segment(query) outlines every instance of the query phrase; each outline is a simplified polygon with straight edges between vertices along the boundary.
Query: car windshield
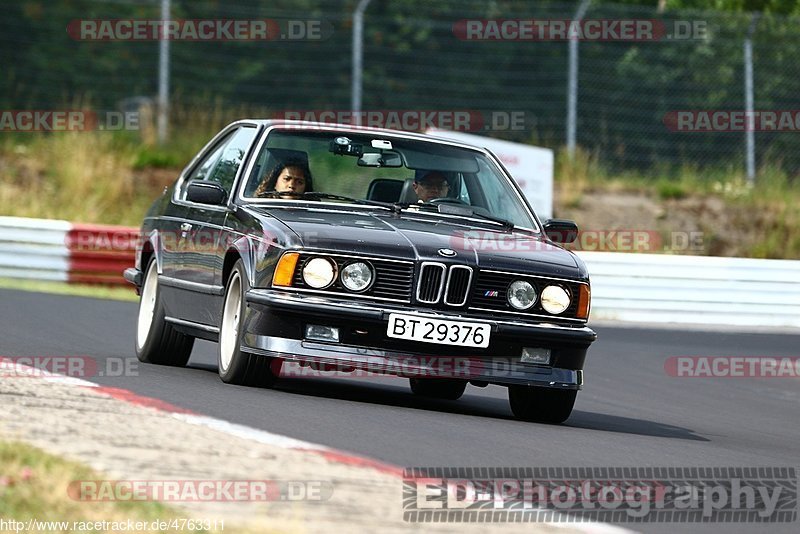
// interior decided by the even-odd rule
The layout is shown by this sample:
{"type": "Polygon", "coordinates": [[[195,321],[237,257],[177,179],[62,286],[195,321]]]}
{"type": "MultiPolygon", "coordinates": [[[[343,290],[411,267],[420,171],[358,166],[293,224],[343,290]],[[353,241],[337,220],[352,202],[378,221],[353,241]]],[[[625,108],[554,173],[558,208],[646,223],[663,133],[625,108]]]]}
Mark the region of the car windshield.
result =
{"type": "Polygon", "coordinates": [[[441,143],[361,132],[335,131],[310,131],[273,129],[269,134],[244,186],[242,195],[247,201],[270,203],[303,202],[349,202],[370,207],[399,205],[407,211],[442,218],[469,218],[489,224],[505,220],[517,227],[538,230],[535,221],[520,195],[496,164],[480,152],[441,143]]]}

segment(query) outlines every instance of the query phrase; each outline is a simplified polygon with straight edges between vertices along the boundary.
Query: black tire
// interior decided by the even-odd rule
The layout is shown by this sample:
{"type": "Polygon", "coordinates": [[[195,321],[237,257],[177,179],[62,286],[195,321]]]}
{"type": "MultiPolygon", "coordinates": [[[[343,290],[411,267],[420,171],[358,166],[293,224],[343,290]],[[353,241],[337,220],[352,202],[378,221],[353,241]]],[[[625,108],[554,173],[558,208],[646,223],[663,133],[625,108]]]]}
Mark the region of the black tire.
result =
{"type": "Polygon", "coordinates": [[[246,308],[245,295],[250,287],[242,260],[238,260],[234,266],[227,281],[223,306],[218,346],[218,369],[219,375],[223,382],[238,385],[271,387],[276,380],[280,367],[280,361],[274,358],[256,355],[240,351],[240,344],[244,329],[244,320],[246,308]]]}
{"type": "Polygon", "coordinates": [[[458,400],[463,394],[467,385],[467,381],[456,379],[432,378],[410,378],[410,385],[412,392],[416,395],[432,398],[451,400],[458,400]]]}
{"type": "Polygon", "coordinates": [[[175,330],[172,324],[165,321],[165,312],[161,290],[158,284],[158,277],[156,259],[152,258],[145,269],[137,319],[135,346],[137,358],[142,362],[155,364],[181,367],[186,365],[190,357],[194,341],[194,337],[186,335],[175,330]],[[145,324],[149,319],[149,325],[145,324]]]}
{"type": "Polygon", "coordinates": [[[512,411],[517,418],[526,421],[550,424],[560,424],[568,419],[572,411],[577,395],[577,390],[563,390],[548,388],[512,385],[508,387],[509,401],[512,411]]]}

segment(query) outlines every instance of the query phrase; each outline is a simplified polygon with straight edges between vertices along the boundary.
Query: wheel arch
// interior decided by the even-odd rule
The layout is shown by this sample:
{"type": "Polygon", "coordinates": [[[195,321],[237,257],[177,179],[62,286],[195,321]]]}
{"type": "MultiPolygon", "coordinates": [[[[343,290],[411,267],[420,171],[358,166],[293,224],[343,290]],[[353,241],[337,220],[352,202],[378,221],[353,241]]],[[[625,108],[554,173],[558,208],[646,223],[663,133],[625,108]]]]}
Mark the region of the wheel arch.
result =
{"type": "Polygon", "coordinates": [[[229,246],[224,256],[221,283],[224,287],[226,285],[234,266],[238,260],[242,260],[245,272],[250,286],[252,287],[254,278],[254,268],[252,256],[250,252],[251,247],[249,241],[246,237],[242,237],[229,246]]]}

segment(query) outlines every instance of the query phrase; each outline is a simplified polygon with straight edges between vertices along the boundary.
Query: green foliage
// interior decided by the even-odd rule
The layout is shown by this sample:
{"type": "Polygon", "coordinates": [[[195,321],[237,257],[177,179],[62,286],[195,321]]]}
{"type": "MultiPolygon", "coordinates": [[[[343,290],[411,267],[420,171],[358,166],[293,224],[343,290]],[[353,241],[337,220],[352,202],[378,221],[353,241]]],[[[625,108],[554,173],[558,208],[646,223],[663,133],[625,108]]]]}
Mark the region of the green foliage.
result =
{"type": "Polygon", "coordinates": [[[166,149],[143,146],[137,154],[132,167],[137,170],[147,168],[172,168],[179,167],[186,162],[178,153],[166,149]]]}
{"type": "Polygon", "coordinates": [[[688,196],[687,190],[679,184],[671,181],[662,180],[657,185],[657,194],[662,200],[673,199],[681,199],[688,196]]]}

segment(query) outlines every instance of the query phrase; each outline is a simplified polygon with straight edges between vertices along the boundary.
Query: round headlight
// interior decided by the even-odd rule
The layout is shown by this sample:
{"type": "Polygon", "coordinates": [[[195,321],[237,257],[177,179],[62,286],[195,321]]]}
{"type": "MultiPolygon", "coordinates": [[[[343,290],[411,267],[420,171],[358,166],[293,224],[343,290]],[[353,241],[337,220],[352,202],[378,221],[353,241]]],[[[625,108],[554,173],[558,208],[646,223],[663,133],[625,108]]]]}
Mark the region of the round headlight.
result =
{"type": "Polygon", "coordinates": [[[371,284],[373,277],[372,271],[367,263],[361,262],[355,262],[349,264],[342,269],[340,277],[343,286],[351,291],[358,292],[365,290],[371,284]]]}
{"type": "Polygon", "coordinates": [[[570,303],[570,298],[567,292],[561,286],[551,285],[545,288],[542,292],[541,298],[542,306],[546,311],[552,314],[560,314],[568,308],[570,303]]]}
{"type": "Polygon", "coordinates": [[[312,288],[319,289],[327,287],[333,283],[335,276],[335,266],[331,260],[325,258],[317,257],[308,261],[303,268],[302,273],[303,279],[306,284],[312,288]]]}
{"type": "Polygon", "coordinates": [[[525,310],[530,308],[536,301],[537,296],[535,288],[528,281],[518,280],[510,284],[507,294],[507,300],[511,306],[518,310],[525,310]]]}

